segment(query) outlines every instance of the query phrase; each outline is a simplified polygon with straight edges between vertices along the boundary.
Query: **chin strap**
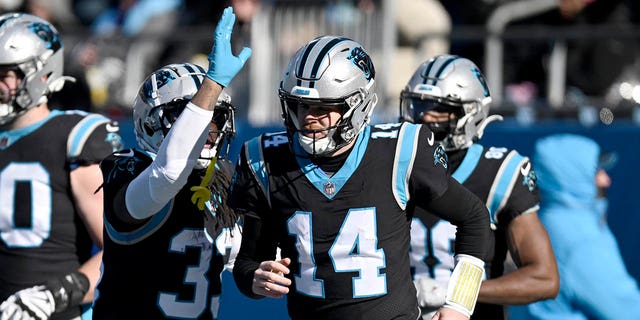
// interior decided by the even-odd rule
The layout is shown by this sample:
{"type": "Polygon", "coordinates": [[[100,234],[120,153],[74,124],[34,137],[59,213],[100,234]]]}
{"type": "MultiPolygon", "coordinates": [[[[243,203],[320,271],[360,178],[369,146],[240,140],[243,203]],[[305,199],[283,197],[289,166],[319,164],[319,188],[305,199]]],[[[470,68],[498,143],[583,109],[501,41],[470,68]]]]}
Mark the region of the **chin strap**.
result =
{"type": "Polygon", "coordinates": [[[196,205],[200,211],[204,210],[206,201],[210,200],[211,194],[208,188],[207,188],[215,170],[215,165],[217,161],[217,157],[214,157],[210,162],[207,167],[205,175],[201,182],[199,186],[194,186],[189,189],[194,192],[191,198],[192,203],[196,205]]]}

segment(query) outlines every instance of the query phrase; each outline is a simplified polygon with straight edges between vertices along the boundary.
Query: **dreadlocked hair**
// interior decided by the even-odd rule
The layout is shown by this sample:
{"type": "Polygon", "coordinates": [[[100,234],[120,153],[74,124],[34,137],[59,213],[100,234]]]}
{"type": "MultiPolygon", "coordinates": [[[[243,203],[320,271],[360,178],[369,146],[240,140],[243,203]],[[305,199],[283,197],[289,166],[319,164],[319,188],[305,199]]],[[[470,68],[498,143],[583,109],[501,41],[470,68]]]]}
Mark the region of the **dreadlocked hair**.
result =
{"type": "Polygon", "coordinates": [[[224,160],[219,160],[218,163],[220,167],[215,170],[211,179],[207,187],[210,191],[211,197],[210,196],[211,210],[207,209],[203,211],[206,227],[212,235],[214,230],[222,230],[224,227],[233,230],[234,226],[238,221],[239,215],[227,204],[233,171],[233,166],[228,162],[225,163],[224,160]]]}

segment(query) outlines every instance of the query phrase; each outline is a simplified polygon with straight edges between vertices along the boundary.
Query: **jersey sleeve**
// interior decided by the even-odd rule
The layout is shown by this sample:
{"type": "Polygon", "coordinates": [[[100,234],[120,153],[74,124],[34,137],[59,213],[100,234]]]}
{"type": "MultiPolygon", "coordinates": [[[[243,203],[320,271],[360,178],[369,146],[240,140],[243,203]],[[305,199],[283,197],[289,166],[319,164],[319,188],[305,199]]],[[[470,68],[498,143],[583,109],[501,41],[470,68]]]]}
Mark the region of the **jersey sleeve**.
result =
{"type": "Polygon", "coordinates": [[[67,154],[71,168],[98,163],[104,158],[110,154],[122,148],[123,143],[119,131],[119,127],[118,123],[98,114],[89,114],[79,121],[72,130],[67,141],[67,154]]]}
{"type": "Polygon", "coordinates": [[[147,167],[151,164],[151,160],[148,156],[141,152],[130,149],[111,154],[104,159],[100,165],[103,174],[104,202],[105,219],[115,228],[122,231],[133,230],[146,221],[134,219],[128,212],[126,208],[125,199],[126,189],[134,178],[147,167]]]}
{"type": "Polygon", "coordinates": [[[514,183],[510,190],[510,194],[505,205],[498,213],[498,223],[502,225],[508,225],[513,219],[522,214],[537,211],[539,208],[539,202],[540,200],[537,185],[537,177],[528,158],[524,158],[520,165],[516,168],[516,171],[512,173],[514,177],[514,183]]]}
{"type": "Polygon", "coordinates": [[[245,143],[242,147],[234,175],[229,202],[232,208],[241,214],[249,211],[259,213],[270,209],[267,202],[263,185],[257,180],[256,173],[251,167],[251,161],[255,161],[255,159],[252,160],[248,154],[248,143],[245,143]]]}
{"type": "Polygon", "coordinates": [[[248,152],[248,143],[244,143],[237,165],[231,191],[230,204],[235,211],[243,216],[243,230],[240,250],[236,258],[233,270],[234,279],[239,290],[245,295],[252,298],[262,298],[252,292],[253,273],[262,261],[275,259],[276,245],[274,219],[263,219],[270,214],[270,207],[263,191],[264,187],[258,182],[255,171],[251,167],[251,162],[258,159],[250,159],[248,152]]]}
{"type": "Polygon", "coordinates": [[[422,201],[426,201],[440,197],[447,189],[449,179],[449,175],[447,171],[448,165],[447,155],[441,145],[435,142],[433,134],[426,126],[420,125],[419,128],[416,154],[410,179],[410,185],[414,194],[422,201]]]}

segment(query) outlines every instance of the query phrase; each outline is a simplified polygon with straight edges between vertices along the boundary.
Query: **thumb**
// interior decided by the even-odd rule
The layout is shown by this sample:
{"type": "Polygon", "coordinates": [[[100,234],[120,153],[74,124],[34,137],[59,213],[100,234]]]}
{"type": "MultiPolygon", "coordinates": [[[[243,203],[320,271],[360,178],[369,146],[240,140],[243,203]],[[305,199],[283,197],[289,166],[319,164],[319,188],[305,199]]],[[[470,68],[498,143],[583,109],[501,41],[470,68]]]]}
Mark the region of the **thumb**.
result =
{"type": "Polygon", "coordinates": [[[246,64],[246,62],[252,54],[252,50],[250,48],[246,47],[244,47],[238,56],[238,57],[244,65],[245,62],[246,64]]]}
{"type": "Polygon", "coordinates": [[[285,266],[289,266],[291,262],[291,259],[289,258],[283,258],[285,259],[281,259],[279,262],[285,266]]]}

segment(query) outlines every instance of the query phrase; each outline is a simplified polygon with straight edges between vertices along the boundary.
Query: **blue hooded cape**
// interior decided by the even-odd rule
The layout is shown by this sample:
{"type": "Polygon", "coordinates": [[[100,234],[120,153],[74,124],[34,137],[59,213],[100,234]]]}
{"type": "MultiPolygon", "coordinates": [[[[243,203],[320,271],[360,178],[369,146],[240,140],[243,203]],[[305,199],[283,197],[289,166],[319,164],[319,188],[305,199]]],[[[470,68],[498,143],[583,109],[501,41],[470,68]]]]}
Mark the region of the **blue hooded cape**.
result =
{"type": "Polygon", "coordinates": [[[560,290],[556,299],[550,299],[524,306],[509,308],[511,320],[538,319],[550,320],[615,319],[640,319],[640,292],[634,279],[628,274],[615,239],[606,222],[606,199],[597,198],[597,189],[595,183],[600,148],[596,142],[588,138],[571,134],[559,134],[542,138],[536,142],[533,163],[538,179],[541,201],[539,216],[548,232],[558,265],[560,277],[560,290]]]}

